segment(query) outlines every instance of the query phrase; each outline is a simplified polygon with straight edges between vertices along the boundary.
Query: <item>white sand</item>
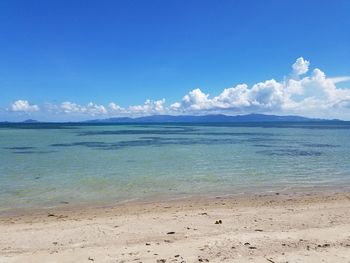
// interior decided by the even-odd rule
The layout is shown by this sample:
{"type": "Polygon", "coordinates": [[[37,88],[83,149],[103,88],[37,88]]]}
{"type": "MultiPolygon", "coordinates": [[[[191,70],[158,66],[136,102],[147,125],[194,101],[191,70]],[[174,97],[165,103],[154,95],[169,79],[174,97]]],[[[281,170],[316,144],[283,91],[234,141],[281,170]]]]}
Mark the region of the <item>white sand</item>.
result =
{"type": "Polygon", "coordinates": [[[253,196],[249,197],[233,198],[192,199],[188,200],[142,204],[125,204],[110,208],[94,208],[40,211],[24,215],[0,215],[0,262],[153,262],[330,262],[350,262],[350,193],[327,194],[317,194],[300,196],[288,195],[253,196]],[[215,224],[217,220],[222,220],[222,224],[215,224]]]}

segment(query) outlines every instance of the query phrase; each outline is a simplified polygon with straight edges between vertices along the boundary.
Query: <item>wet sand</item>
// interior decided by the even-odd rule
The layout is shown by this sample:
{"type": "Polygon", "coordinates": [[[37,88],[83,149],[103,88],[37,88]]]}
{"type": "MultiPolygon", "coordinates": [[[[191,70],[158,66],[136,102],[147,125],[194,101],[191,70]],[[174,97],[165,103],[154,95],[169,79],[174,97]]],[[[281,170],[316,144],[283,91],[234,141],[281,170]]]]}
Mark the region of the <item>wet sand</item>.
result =
{"type": "Polygon", "coordinates": [[[274,193],[267,195],[256,195],[237,197],[199,198],[161,202],[133,203],[120,204],[113,207],[87,208],[66,208],[21,212],[0,215],[0,262],[181,262],[350,262],[350,193],[341,193],[283,194],[274,193]]]}

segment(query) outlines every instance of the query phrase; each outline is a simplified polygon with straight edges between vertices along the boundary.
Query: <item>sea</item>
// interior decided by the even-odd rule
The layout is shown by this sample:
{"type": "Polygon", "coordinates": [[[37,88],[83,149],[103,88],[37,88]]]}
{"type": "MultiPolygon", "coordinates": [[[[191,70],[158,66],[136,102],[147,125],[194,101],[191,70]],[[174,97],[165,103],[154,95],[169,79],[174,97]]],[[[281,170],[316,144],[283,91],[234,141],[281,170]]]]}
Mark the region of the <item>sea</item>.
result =
{"type": "Polygon", "coordinates": [[[348,191],[350,186],[350,122],[323,122],[312,121],[308,122],[232,123],[163,123],[151,124],[145,123],[113,124],[65,123],[0,123],[0,211],[83,205],[100,206],[132,201],[163,200],[192,197],[237,195],[310,191],[348,191]]]}

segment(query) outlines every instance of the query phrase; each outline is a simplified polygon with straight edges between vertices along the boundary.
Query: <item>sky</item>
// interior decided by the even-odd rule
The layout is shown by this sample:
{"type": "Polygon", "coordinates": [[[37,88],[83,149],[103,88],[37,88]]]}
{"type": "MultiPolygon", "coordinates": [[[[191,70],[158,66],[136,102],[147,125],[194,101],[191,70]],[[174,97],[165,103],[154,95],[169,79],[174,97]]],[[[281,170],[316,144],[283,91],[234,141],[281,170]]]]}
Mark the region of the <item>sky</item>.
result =
{"type": "Polygon", "coordinates": [[[277,0],[224,0],[220,1],[208,0],[131,0],[127,1],[59,0],[48,1],[22,0],[1,0],[0,5],[0,121],[19,121],[31,118],[44,121],[71,121],[124,116],[140,116],[158,114],[185,115],[222,114],[230,115],[256,113],[287,115],[299,115],[313,117],[350,119],[350,0],[321,1],[277,0]]]}

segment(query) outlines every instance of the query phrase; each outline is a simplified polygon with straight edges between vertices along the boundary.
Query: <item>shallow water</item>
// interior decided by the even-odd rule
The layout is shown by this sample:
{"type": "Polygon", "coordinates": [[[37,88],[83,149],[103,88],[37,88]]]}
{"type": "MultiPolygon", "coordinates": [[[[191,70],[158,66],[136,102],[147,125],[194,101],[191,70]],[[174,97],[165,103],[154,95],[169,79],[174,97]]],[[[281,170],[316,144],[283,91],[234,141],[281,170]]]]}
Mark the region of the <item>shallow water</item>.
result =
{"type": "Polygon", "coordinates": [[[249,192],[281,191],[296,188],[345,188],[350,186],[350,124],[343,122],[317,122],[303,123],[275,123],[209,124],[205,125],[171,124],[88,125],[74,124],[0,124],[0,209],[60,206],[68,202],[72,204],[109,204],[129,200],[141,200],[149,198],[174,198],[195,195],[209,195],[237,194],[249,192]]]}

